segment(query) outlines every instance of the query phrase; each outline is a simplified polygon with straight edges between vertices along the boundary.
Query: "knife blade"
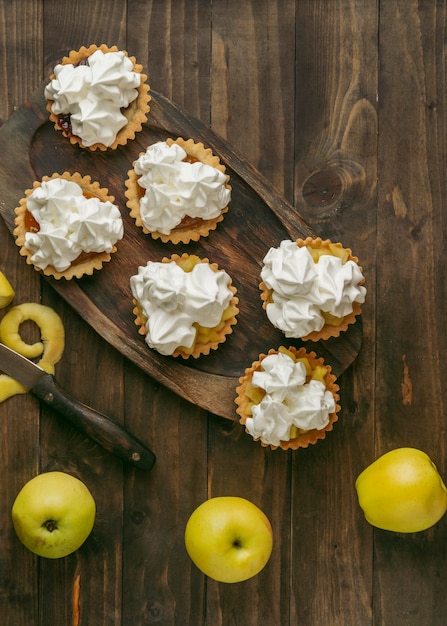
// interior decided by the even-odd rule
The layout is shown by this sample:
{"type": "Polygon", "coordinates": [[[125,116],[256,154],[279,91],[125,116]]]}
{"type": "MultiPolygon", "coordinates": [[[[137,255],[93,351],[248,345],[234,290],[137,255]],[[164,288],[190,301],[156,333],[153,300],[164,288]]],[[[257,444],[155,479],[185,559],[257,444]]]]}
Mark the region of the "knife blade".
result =
{"type": "Polygon", "coordinates": [[[156,460],[154,454],[151,450],[114,420],[76,400],[60,387],[53,376],[25,357],[0,342],[0,370],[18,381],[30,392],[46,405],[50,407],[73,426],[89,438],[110,452],[138,468],[144,470],[151,470],[156,460]]]}

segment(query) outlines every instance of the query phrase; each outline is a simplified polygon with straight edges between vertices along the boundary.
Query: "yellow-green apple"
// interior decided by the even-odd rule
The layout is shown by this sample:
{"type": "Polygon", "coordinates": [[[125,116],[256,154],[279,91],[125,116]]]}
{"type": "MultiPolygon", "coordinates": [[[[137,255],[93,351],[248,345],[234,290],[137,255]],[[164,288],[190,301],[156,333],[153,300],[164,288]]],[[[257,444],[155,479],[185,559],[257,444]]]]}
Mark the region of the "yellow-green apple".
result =
{"type": "Polygon", "coordinates": [[[211,578],[220,582],[233,583],[247,580],[260,572],[269,560],[272,550],[273,541],[271,524],[264,512],[251,502],[244,498],[232,496],[221,496],[208,499],[195,509],[188,520],[185,530],[185,545],[190,558],[201,571],[211,578]]]}
{"type": "Polygon", "coordinates": [[[5,308],[14,299],[15,293],[11,285],[5,275],[0,270],[0,308],[5,308]]]}
{"type": "Polygon", "coordinates": [[[96,509],[95,501],[86,485],[81,481],[68,473],[57,471],[52,471],[37,475],[25,484],[16,497],[12,509],[12,518],[14,527],[20,541],[31,551],[40,556],[50,558],[61,558],[77,550],[84,542],[91,532],[95,521],[96,509]]]}
{"type": "Polygon", "coordinates": [[[403,533],[409,533],[422,531],[432,526],[440,520],[447,510],[447,490],[435,465],[427,454],[419,449],[405,447],[392,450],[379,457],[358,476],[355,485],[360,506],[363,510],[367,521],[378,528],[403,533]]]}

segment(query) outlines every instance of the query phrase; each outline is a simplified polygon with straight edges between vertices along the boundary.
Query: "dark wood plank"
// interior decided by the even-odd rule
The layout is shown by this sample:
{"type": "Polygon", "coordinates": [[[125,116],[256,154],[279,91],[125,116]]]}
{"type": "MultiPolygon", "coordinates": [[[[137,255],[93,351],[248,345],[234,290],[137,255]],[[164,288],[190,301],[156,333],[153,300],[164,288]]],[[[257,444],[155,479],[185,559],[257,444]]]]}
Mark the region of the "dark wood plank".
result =
{"type": "Polygon", "coordinates": [[[126,380],[127,398],[131,398],[132,417],[127,418],[133,429],[144,424],[150,439],[156,443],[158,454],[157,462],[151,473],[132,472],[127,476],[125,506],[123,583],[126,601],[123,608],[123,623],[200,623],[206,586],[204,578],[192,564],[185,551],[183,537],[185,524],[197,501],[206,499],[207,466],[207,414],[156,383],[148,381],[134,366],[128,366],[126,380]]]}
{"type": "Polygon", "coordinates": [[[2,96],[0,100],[0,124],[7,120],[15,108],[22,104],[29,94],[35,90],[42,80],[43,45],[43,4],[41,0],[24,0],[20,3],[2,2],[0,6],[0,46],[2,62],[0,70],[2,78],[2,96]],[[24,70],[20,73],[21,80],[17,80],[17,72],[19,68],[24,70]]]}
{"type": "Polygon", "coordinates": [[[366,276],[367,300],[363,308],[364,341],[358,358],[351,368],[339,378],[341,410],[339,420],[324,441],[293,456],[292,493],[292,516],[294,532],[294,565],[292,569],[293,613],[296,623],[367,626],[372,621],[372,534],[359,509],[354,488],[355,477],[371,459],[373,451],[374,397],[375,372],[374,368],[376,223],[377,131],[377,4],[363,3],[361,11],[357,2],[341,0],[332,3],[311,1],[297,3],[296,100],[296,153],[295,203],[313,229],[322,236],[341,241],[358,256],[366,276]]]}
{"type": "Polygon", "coordinates": [[[216,132],[228,140],[251,163],[291,202],[293,195],[293,155],[291,150],[296,124],[294,102],[290,96],[295,92],[295,80],[292,53],[295,49],[295,4],[287,0],[283,2],[251,1],[237,4],[232,0],[220,0],[213,3],[212,72],[212,89],[211,94],[212,112],[211,125],[216,132]]]}
{"type": "MultiPolygon", "coordinates": [[[[81,623],[121,624],[123,491],[123,468],[120,462],[72,429],[55,421],[54,416],[43,414],[41,432],[42,470],[57,469],[73,473],[86,483],[94,496],[97,506],[97,518],[94,529],[87,543],[76,553],[57,563],[42,560],[40,571],[40,623],[71,624],[74,619],[73,597],[75,584],[80,583],[79,607],[81,623]]],[[[43,301],[60,310],[66,330],[66,350],[58,371],[59,382],[73,395],[119,421],[124,422],[124,378],[122,357],[99,338],[97,334],[74,313],[49,286],[43,285],[43,301]]],[[[125,47],[126,7],[123,2],[89,2],[83,0],[67,6],[55,1],[45,1],[44,44],[43,48],[46,77],[56,63],[70,50],[95,42],[103,42],[125,47]]]]}
{"type": "MultiPolygon", "coordinates": [[[[122,49],[126,50],[127,18],[126,2],[119,0],[102,0],[93,3],[83,0],[67,5],[54,0],[44,0],[44,47],[43,45],[45,75],[49,77],[55,65],[71,50],[76,50],[83,46],[106,44],[111,46],[116,45],[122,49]]],[[[134,54],[130,50],[128,54],[134,54]]]]}
{"type": "MultiPolygon", "coordinates": [[[[0,493],[0,519],[2,540],[5,547],[0,564],[0,613],[6,626],[32,623],[37,614],[38,604],[38,580],[37,575],[38,559],[23,547],[16,537],[11,521],[11,509],[17,493],[28,480],[39,471],[39,410],[38,403],[26,394],[14,398],[0,405],[0,433],[2,444],[2,450],[0,454],[1,466],[5,468],[0,493]]],[[[7,275],[15,289],[17,302],[27,302],[38,298],[39,288],[39,281],[18,279],[23,273],[17,266],[13,254],[7,253],[7,241],[2,239],[1,268],[7,275]]],[[[5,227],[1,224],[0,234],[5,227]]]]}
{"type": "MultiPolygon", "coordinates": [[[[446,365],[447,346],[445,328],[445,274],[446,262],[445,247],[446,145],[447,85],[443,65],[443,42],[447,19],[444,3],[418,2],[388,2],[381,9],[381,78],[379,88],[379,112],[381,123],[379,139],[379,166],[381,174],[378,217],[378,298],[382,305],[377,311],[377,369],[384,374],[377,377],[376,455],[398,446],[413,446],[424,450],[438,466],[441,475],[446,476],[445,431],[446,406],[442,380],[446,365]],[[398,248],[398,260],[392,267],[384,258],[398,248]],[[398,24],[398,43],[391,22],[398,24]],[[393,77],[396,66],[400,68],[398,82],[393,77]]],[[[376,624],[415,626],[421,624],[442,625],[445,621],[446,554],[442,547],[447,539],[447,525],[443,520],[431,530],[415,535],[396,537],[384,531],[376,531],[374,540],[376,561],[374,602],[376,624]]]]}
{"type": "MultiPolygon", "coordinates": [[[[123,595],[126,599],[123,609],[123,623],[191,624],[201,624],[206,596],[206,581],[186,554],[183,537],[186,521],[198,502],[207,498],[208,413],[174,394],[129,364],[126,370],[127,423],[133,430],[146,428],[149,440],[154,442],[157,452],[156,466],[148,476],[132,472],[126,480],[124,538],[123,595]]],[[[208,123],[210,115],[209,93],[210,39],[210,2],[198,0],[180,0],[174,4],[162,2],[144,3],[128,0],[128,22],[133,25],[128,30],[128,45],[147,70],[151,88],[159,91],[198,118],[208,123]]]]}
{"type": "Polygon", "coordinates": [[[127,0],[128,22],[132,26],[127,33],[128,47],[146,68],[151,88],[172,100],[182,108],[206,124],[210,125],[210,80],[212,28],[211,0],[177,0],[175,4],[162,2],[147,3],[136,0],[127,0]]]}
{"type": "MultiPolygon", "coordinates": [[[[229,141],[238,151],[280,189],[288,191],[291,197],[294,142],[294,63],[284,64],[282,54],[294,48],[295,1],[254,1],[241,3],[233,0],[213,1],[213,44],[211,102],[213,128],[229,141]]],[[[264,449],[249,436],[240,425],[216,420],[209,423],[209,496],[232,495],[244,497],[258,505],[270,519],[273,528],[274,550],[270,561],[259,575],[238,585],[223,585],[208,580],[206,623],[221,624],[237,623],[254,626],[258,624],[288,624],[290,617],[290,578],[293,565],[293,555],[290,524],[291,504],[291,459],[288,454],[264,449]]],[[[246,350],[246,368],[252,363],[252,354],[246,350]]],[[[285,212],[291,221],[294,217],[294,212],[290,205],[285,212]]],[[[258,236],[258,228],[254,225],[250,233],[258,236]]],[[[279,337],[270,348],[284,341],[279,337]]]]}
{"type": "MultiPolygon", "coordinates": [[[[4,547],[0,564],[0,615],[5,626],[32,623],[37,616],[38,602],[38,582],[37,575],[38,559],[24,549],[18,541],[12,528],[10,512],[14,500],[22,485],[39,469],[39,406],[33,399],[27,396],[18,396],[10,401],[0,405],[0,436],[2,443],[0,457],[3,477],[0,493],[0,524],[2,540],[4,547]]],[[[0,79],[2,94],[0,101],[0,124],[8,119],[14,108],[20,104],[29,92],[41,82],[42,46],[42,5],[40,1],[26,0],[26,13],[16,4],[0,3],[0,79]],[[16,68],[23,68],[22,80],[16,81],[16,68]]],[[[23,265],[18,262],[15,247],[4,237],[5,230],[3,222],[0,226],[0,269],[7,276],[16,292],[14,303],[38,300],[40,282],[37,276],[23,273],[23,265]]]]}
{"type": "MultiPolygon", "coordinates": [[[[75,581],[79,581],[81,586],[80,603],[82,615],[88,614],[95,606],[95,618],[99,624],[121,624],[121,612],[118,602],[121,594],[122,574],[123,482],[123,467],[120,461],[86,438],[76,430],[61,423],[53,413],[44,412],[41,423],[41,471],[61,470],[69,472],[85,482],[96,501],[97,515],[95,526],[87,542],[75,554],[65,558],[60,575],[55,575],[55,563],[44,559],[41,564],[41,593],[42,623],[69,623],[72,618],[72,598],[75,581]],[[49,588],[52,597],[58,599],[48,603],[49,588]],[[95,587],[89,582],[96,579],[95,587]],[[98,593],[101,599],[98,603],[98,593]]],[[[54,291],[47,287],[44,291],[45,302],[61,313],[66,333],[66,346],[62,366],[58,368],[58,379],[61,385],[86,404],[94,407],[119,422],[124,423],[124,379],[122,358],[67,307],[63,303],[54,291]]],[[[147,437],[145,431],[140,438],[147,437]]]]}

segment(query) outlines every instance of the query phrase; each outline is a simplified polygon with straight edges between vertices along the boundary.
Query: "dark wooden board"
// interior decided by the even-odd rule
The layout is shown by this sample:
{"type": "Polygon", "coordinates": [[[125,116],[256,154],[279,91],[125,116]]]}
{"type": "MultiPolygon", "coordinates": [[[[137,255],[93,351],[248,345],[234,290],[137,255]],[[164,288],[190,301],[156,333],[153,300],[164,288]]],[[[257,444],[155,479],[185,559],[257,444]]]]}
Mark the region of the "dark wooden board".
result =
{"type": "MultiPolygon", "coordinates": [[[[215,414],[236,420],[234,400],[238,378],[259,354],[279,345],[302,345],[298,340],[292,342],[270,324],[262,308],[258,285],[262,259],[270,247],[278,245],[282,239],[314,235],[296,209],[285,200],[252,165],[237,154],[228,143],[197,119],[182,110],[159,93],[153,92],[148,122],[135,140],[115,151],[93,152],[72,145],[48,120],[42,86],[11,117],[0,129],[0,212],[9,230],[14,229],[14,210],[25,190],[44,175],[65,171],[88,174],[109,190],[122,211],[126,233],[111,261],[90,277],[70,281],[45,278],[55,290],[107,341],[149,375],[186,399],[215,414]],[[129,278],[142,265],[184,251],[208,258],[230,274],[238,291],[240,312],[234,331],[217,351],[198,359],[180,360],[162,356],[148,348],[134,323],[129,278]],[[192,244],[176,246],[156,241],[143,233],[129,216],[125,203],[125,181],[133,160],[153,142],[171,136],[189,138],[202,142],[220,156],[231,178],[232,200],[224,220],[208,238],[192,244]]],[[[359,320],[338,338],[316,343],[307,342],[307,346],[328,361],[337,377],[355,360],[363,338],[359,320]]]]}

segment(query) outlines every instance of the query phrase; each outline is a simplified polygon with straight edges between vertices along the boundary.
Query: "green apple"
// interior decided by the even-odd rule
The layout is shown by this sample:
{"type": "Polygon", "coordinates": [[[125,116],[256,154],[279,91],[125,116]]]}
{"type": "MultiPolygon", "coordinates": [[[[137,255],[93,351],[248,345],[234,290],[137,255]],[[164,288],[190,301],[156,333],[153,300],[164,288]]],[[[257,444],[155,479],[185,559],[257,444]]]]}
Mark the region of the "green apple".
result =
{"type": "Polygon", "coordinates": [[[382,529],[403,533],[419,532],[432,526],[440,520],[447,510],[447,490],[435,465],[426,453],[418,449],[405,447],[395,449],[381,456],[364,470],[358,477],[355,484],[360,506],[363,510],[366,520],[372,525],[382,529]]]}
{"type": "Polygon", "coordinates": [[[95,501],[85,484],[74,476],[61,471],[52,471],[37,475],[25,484],[16,497],[12,509],[12,518],[14,527],[20,541],[31,551],[40,556],[48,558],[61,558],[77,550],[84,542],[91,532],[95,521],[96,509],[95,501]]]}
{"type": "Polygon", "coordinates": [[[185,545],[190,558],[201,571],[211,578],[220,582],[233,583],[247,580],[260,572],[269,560],[272,550],[272,529],[268,518],[255,504],[241,497],[223,496],[209,499],[194,510],[187,523],[185,530],[185,545]]]}

